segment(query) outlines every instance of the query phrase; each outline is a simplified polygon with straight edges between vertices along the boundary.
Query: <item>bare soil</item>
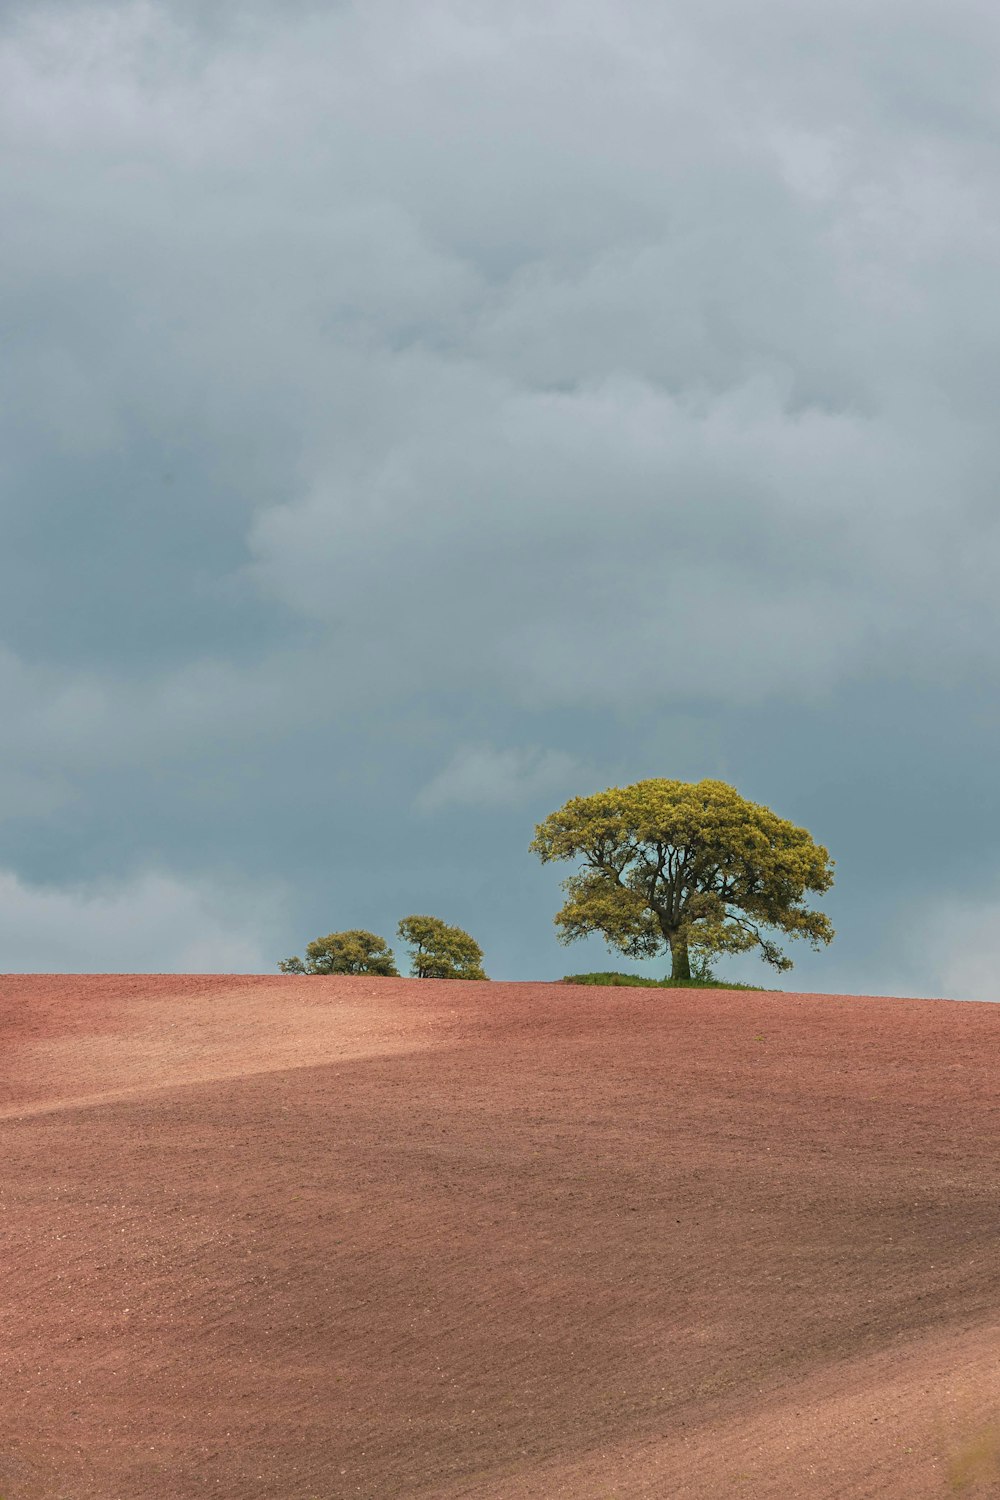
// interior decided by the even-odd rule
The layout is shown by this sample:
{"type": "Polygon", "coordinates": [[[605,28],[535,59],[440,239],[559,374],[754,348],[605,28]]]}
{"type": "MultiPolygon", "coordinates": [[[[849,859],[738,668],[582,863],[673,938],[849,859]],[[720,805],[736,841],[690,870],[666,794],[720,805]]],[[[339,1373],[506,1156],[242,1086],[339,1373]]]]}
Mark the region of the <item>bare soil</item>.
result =
{"type": "Polygon", "coordinates": [[[0,1494],[4,1500],[460,1500],[594,1500],[617,1497],[917,1500],[1000,1496],[1000,1006],[794,994],[301,977],[31,976],[0,978],[0,1494]]]}

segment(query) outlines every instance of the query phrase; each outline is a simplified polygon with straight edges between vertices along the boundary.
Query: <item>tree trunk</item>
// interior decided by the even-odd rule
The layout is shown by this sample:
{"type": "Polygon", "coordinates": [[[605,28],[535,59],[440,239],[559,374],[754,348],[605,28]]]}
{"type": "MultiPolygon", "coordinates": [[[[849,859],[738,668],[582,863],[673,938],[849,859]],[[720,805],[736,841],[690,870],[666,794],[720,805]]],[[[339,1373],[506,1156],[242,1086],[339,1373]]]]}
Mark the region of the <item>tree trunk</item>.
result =
{"type": "Polygon", "coordinates": [[[668,939],[671,953],[671,980],[691,980],[691,975],[687,936],[679,934],[675,934],[668,939]]]}

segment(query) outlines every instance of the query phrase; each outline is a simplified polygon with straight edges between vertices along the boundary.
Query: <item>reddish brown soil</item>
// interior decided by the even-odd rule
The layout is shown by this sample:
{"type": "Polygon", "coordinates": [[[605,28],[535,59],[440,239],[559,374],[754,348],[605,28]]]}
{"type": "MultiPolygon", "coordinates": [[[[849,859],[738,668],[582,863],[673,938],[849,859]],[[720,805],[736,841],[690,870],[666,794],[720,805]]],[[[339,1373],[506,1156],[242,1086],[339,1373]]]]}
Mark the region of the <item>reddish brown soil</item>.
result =
{"type": "Polygon", "coordinates": [[[551,985],[277,977],[29,976],[0,979],[0,1492],[5,1500],[397,1500],[536,1500],[647,1496],[915,1500],[1000,1493],[1000,1006],[787,994],[586,989],[551,985]]]}

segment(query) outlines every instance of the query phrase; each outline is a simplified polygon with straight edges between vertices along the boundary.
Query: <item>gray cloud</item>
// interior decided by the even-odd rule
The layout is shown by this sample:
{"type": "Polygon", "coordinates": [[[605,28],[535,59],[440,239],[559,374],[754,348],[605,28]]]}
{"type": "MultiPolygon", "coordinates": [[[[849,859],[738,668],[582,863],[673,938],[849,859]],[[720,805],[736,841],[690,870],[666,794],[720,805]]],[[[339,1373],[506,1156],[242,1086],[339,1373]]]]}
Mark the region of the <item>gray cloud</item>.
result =
{"type": "Polygon", "coordinates": [[[49,889],[142,878],[151,867],[186,888],[290,889],[288,951],[330,925],[395,925],[396,909],[482,902],[452,915],[492,942],[491,968],[562,972],[548,923],[558,893],[524,852],[537,800],[647,775],[721,775],[814,828],[841,859],[839,948],[800,971],[833,988],[837,973],[897,974],[910,913],[942,890],[957,903],[998,864],[984,711],[999,669],[998,355],[995,51],[1000,20],[981,2],[821,6],[538,4],[209,5],[122,1],[0,7],[0,184],[7,230],[0,253],[2,514],[8,543],[0,557],[0,865],[49,889]],[[933,875],[886,882],[876,851],[906,843],[932,800],[952,795],[958,850],[943,832],[933,875]],[[558,746],[556,761],[461,747],[558,746]]]}
{"type": "Polygon", "coordinates": [[[150,871],[122,886],[99,882],[82,887],[49,888],[32,886],[11,873],[0,871],[0,939],[6,972],[70,972],[98,970],[118,972],[255,972],[272,966],[266,937],[277,935],[273,900],[266,904],[260,893],[192,885],[150,871]]]}
{"type": "Polygon", "coordinates": [[[576,786],[588,777],[586,770],[574,756],[557,750],[533,748],[514,748],[498,749],[489,745],[465,745],[459,747],[446,765],[417,794],[415,805],[420,812],[433,813],[450,806],[520,806],[541,798],[572,795],[576,786]]]}

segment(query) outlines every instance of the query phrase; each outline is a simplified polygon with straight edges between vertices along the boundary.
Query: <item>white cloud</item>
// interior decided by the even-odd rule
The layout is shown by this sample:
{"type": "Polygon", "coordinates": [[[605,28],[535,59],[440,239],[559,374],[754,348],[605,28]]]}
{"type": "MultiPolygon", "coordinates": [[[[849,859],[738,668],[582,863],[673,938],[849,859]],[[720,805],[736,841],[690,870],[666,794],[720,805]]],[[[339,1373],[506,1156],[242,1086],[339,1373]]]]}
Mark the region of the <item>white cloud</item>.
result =
{"type": "Polygon", "coordinates": [[[557,750],[516,748],[498,749],[482,744],[461,746],[449,762],[418,794],[415,800],[417,810],[428,814],[452,806],[475,806],[488,807],[521,805],[548,795],[568,794],[584,773],[579,761],[573,756],[557,750]]]}
{"type": "Polygon", "coordinates": [[[922,993],[956,999],[1000,1002],[1000,890],[975,900],[964,900],[947,894],[922,901],[916,911],[909,914],[895,946],[910,955],[910,967],[923,986],[922,993]]]}
{"type": "Polygon", "coordinates": [[[273,949],[266,946],[283,903],[272,892],[216,886],[207,881],[185,881],[165,874],[148,872],[131,881],[68,887],[31,885],[10,872],[0,872],[0,972],[262,972],[274,969],[273,949]]]}

